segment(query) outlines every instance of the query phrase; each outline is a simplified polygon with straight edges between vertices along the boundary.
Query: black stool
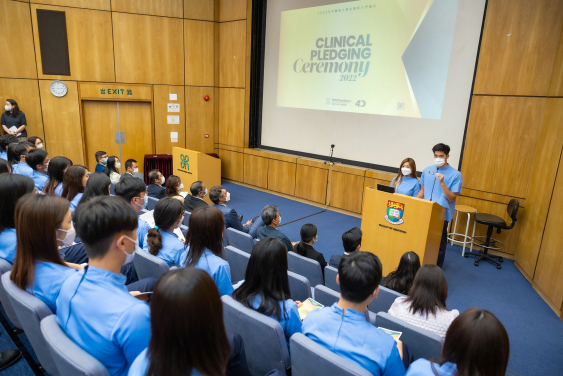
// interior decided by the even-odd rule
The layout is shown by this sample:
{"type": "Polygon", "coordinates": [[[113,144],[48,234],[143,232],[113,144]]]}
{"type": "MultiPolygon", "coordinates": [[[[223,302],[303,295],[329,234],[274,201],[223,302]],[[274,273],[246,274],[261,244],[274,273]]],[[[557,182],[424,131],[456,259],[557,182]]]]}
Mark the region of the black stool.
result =
{"type": "Polygon", "coordinates": [[[478,257],[473,265],[478,266],[480,261],[484,260],[489,261],[497,265],[497,269],[501,269],[500,263],[504,261],[501,256],[488,255],[488,250],[492,249],[497,251],[504,248],[504,244],[500,241],[491,237],[495,227],[497,230],[497,234],[500,234],[502,229],[509,230],[513,228],[517,220],[516,216],[519,208],[519,202],[515,199],[511,199],[507,207],[507,211],[512,221],[510,225],[507,225],[503,219],[494,215],[483,213],[476,213],[474,219],[476,223],[483,224],[488,226],[486,237],[482,236],[477,236],[472,239],[475,246],[483,248],[483,250],[478,252],[466,252],[464,256],[467,258],[470,254],[478,257]],[[497,247],[497,243],[500,243],[501,247],[497,247]],[[494,260],[498,258],[498,262],[494,260]]]}

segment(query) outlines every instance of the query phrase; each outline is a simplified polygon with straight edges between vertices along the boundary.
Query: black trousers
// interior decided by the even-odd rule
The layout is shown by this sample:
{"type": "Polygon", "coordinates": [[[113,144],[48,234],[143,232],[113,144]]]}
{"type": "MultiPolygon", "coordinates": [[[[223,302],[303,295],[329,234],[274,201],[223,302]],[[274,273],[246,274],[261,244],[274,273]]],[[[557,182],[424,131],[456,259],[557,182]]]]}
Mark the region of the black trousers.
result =
{"type": "Polygon", "coordinates": [[[226,376],[245,376],[250,375],[247,363],[245,349],[242,337],[237,333],[232,334],[228,334],[228,336],[231,348],[231,355],[228,361],[226,373],[226,376]]]}
{"type": "Polygon", "coordinates": [[[448,227],[449,223],[448,221],[444,221],[443,231],[442,234],[437,262],[437,267],[438,265],[441,269],[443,266],[445,257],[447,241],[448,227]]]}

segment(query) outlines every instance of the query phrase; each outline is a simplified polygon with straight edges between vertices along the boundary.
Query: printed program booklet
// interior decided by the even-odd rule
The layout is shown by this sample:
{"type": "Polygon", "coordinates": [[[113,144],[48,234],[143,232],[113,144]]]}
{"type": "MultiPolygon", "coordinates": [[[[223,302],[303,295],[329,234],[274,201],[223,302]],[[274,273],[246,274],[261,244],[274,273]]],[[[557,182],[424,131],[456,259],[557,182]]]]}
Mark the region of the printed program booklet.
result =
{"type": "Polygon", "coordinates": [[[308,298],[302,305],[298,310],[300,315],[301,320],[304,320],[307,315],[313,310],[323,308],[324,306],[311,298],[308,298]]]}
{"type": "Polygon", "coordinates": [[[395,331],[381,327],[379,327],[377,328],[385,332],[390,335],[396,340],[398,340],[402,334],[402,332],[396,331],[395,331]]]}

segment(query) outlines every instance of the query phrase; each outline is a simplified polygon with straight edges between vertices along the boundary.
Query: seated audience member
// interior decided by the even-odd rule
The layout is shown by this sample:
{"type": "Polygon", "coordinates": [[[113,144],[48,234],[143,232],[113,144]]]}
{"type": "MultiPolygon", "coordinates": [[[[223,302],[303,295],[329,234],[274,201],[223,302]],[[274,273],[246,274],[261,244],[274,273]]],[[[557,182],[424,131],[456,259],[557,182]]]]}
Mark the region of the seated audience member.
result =
{"type": "Polygon", "coordinates": [[[255,245],[250,256],[243,283],[233,292],[233,298],[245,306],[256,311],[279,321],[284,332],[289,350],[289,339],[293,334],[302,332],[302,324],[298,310],[298,305],[302,302],[294,302],[291,298],[288,277],[288,267],[286,246],[279,239],[273,238],[265,238],[255,245]]]}
{"type": "Polygon", "coordinates": [[[32,179],[25,176],[10,174],[0,174],[0,258],[4,259],[10,263],[14,262],[16,251],[17,238],[15,226],[15,210],[17,201],[24,195],[35,191],[35,187],[32,179]]]}
{"type": "Polygon", "coordinates": [[[43,146],[43,141],[40,137],[34,136],[30,136],[27,141],[34,145],[36,149],[43,149],[44,145],[43,146]]]}
{"type": "Polygon", "coordinates": [[[33,174],[33,170],[26,162],[26,157],[29,151],[35,147],[32,144],[26,141],[16,144],[14,147],[10,146],[10,148],[13,160],[11,161],[13,174],[16,174],[26,176],[32,178],[33,174]]]}
{"type": "Polygon", "coordinates": [[[173,231],[180,226],[184,217],[184,212],[182,204],[177,200],[170,198],[163,198],[156,203],[153,214],[155,223],[155,227],[149,230],[143,245],[143,250],[163,260],[170,266],[181,266],[181,257],[184,251],[184,244],[173,231]]]}
{"type": "MultiPolygon", "coordinates": [[[[7,155],[8,161],[12,166],[13,168],[13,165],[18,163],[22,159],[21,158],[16,152],[18,148],[18,145],[20,145],[20,143],[16,141],[17,142],[10,142],[6,148],[7,155]]],[[[9,136],[14,137],[14,136],[9,135],[9,136]]]]}
{"type": "Polygon", "coordinates": [[[300,234],[301,239],[294,247],[294,252],[300,255],[317,261],[320,265],[324,276],[324,269],[327,264],[324,258],[323,254],[317,251],[313,248],[313,244],[318,241],[318,232],[317,227],[313,224],[306,224],[301,227],[300,234]]]}
{"type": "Polygon", "coordinates": [[[339,301],[331,306],[311,311],[303,322],[303,334],[312,340],[338,355],[358,364],[376,376],[388,376],[397,375],[401,376],[405,374],[405,366],[401,358],[402,343],[366,321],[365,316],[365,311],[369,303],[376,298],[379,292],[379,283],[382,277],[382,266],[377,256],[367,252],[354,252],[339,263],[337,281],[341,289],[341,295],[339,301]]]}
{"type": "Polygon", "coordinates": [[[148,176],[150,185],[147,188],[147,192],[148,196],[156,199],[160,199],[164,197],[165,188],[161,185],[165,183],[165,179],[161,172],[155,169],[149,172],[148,176]]]}
{"type": "Polygon", "coordinates": [[[410,376],[452,376],[471,375],[494,376],[505,375],[509,358],[510,350],[509,338],[503,325],[490,311],[472,308],[464,312],[454,320],[447,331],[442,351],[442,356],[439,362],[435,363],[425,359],[420,359],[412,363],[406,374],[410,376]]]}
{"type": "Polygon", "coordinates": [[[84,268],[80,265],[65,263],[59,254],[58,247],[73,244],[75,233],[71,220],[72,216],[66,200],[59,197],[36,194],[30,194],[21,198],[16,205],[15,221],[17,236],[17,251],[10,279],[20,288],[28,291],[44,302],[52,310],[56,314],[56,300],[58,296],[63,282],[71,275],[84,268]]]}
{"type": "Polygon", "coordinates": [[[413,252],[406,252],[401,258],[397,269],[389,274],[382,285],[385,287],[405,295],[407,295],[412,285],[416,275],[420,267],[420,263],[419,256],[413,252]]]}
{"type": "Polygon", "coordinates": [[[82,197],[87,183],[89,178],[89,173],[86,167],[81,165],[73,165],[68,168],[64,174],[63,181],[63,188],[61,196],[69,200],[70,204],[70,208],[73,212],[82,197]]]}
{"type": "Polygon", "coordinates": [[[6,160],[2,159],[0,159],[0,174],[5,173],[12,173],[12,166],[6,160]]]}
{"type": "Polygon", "coordinates": [[[186,237],[186,251],[182,256],[182,267],[195,267],[206,271],[213,279],[218,287],[219,291],[221,295],[231,295],[233,291],[231,280],[230,266],[224,258],[223,247],[223,233],[225,230],[222,212],[211,206],[195,210],[190,216],[188,230],[186,237]]]}
{"type": "MultiPolygon", "coordinates": [[[[115,186],[115,195],[121,197],[134,208],[134,209],[138,216],[139,210],[146,208],[148,197],[146,194],[146,187],[144,183],[141,179],[126,179],[115,186]]],[[[150,228],[149,224],[140,218],[138,218],[137,236],[139,240],[139,244],[144,244],[148,232],[150,228]]]]}
{"type": "Polygon", "coordinates": [[[125,173],[120,177],[120,181],[127,178],[134,177],[135,177],[134,174],[138,174],[139,172],[137,161],[133,159],[128,159],[125,163],[125,173]]]}
{"type": "Polygon", "coordinates": [[[49,179],[46,173],[49,165],[49,159],[48,154],[46,151],[39,149],[33,149],[27,154],[26,158],[26,162],[33,171],[32,178],[38,191],[42,191],[49,179]]]}
{"type": "Polygon", "coordinates": [[[205,375],[249,375],[242,339],[238,334],[228,336],[224,326],[221,300],[216,285],[207,273],[195,268],[186,268],[167,272],[158,281],[151,304],[151,329],[152,335],[148,347],[136,358],[129,371],[129,376],[161,375],[185,375],[190,374],[194,376],[205,375]]]}
{"type": "Polygon", "coordinates": [[[110,190],[111,182],[109,177],[103,173],[99,172],[94,172],[96,173],[90,175],[85,188],[83,195],[78,204],[80,205],[90,200],[95,197],[100,196],[106,196],[110,195],[110,190]]]}
{"type": "Polygon", "coordinates": [[[277,238],[281,240],[285,245],[288,252],[293,250],[293,245],[286,235],[281,232],[277,229],[281,222],[281,216],[276,205],[268,205],[263,208],[261,214],[261,218],[265,225],[257,230],[257,235],[258,239],[262,239],[268,237],[277,238]]]}
{"type": "Polygon", "coordinates": [[[112,156],[107,159],[107,165],[104,171],[104,172],[110,179],[113,184],[116,184],[120,182],[120,180],[121,176],[119,172],[119,168],[121,167],[121,164],[118,158],[114,156],[112,156]]]}
{"type": "Polygon", "coordinates": [[[329,266],[333,267],[338,269],[341,259],[345,256],[357,251],[361,250],[362,233],[361,229],[356,227],[342,234],[342,241],[345,253],[342,255],[333,255],[329,260],[329,266]]]}
{"type": "Polygon", "coordinates": [[[139,246],[136,234],[137,216],[131,205],[116,197],[104,196],[95,198],[79,206],[74,213],[73,221],[76,233],[83,241],[89,258],[89,264],[83,271],[70,276],[63,284],[56,302],[57,322],[73,342],[102,363],[111,375],[125,376],[134,360],[148,345],[150,337],[150,308],[146,303],[132,296],[125,286],[125,276],[119,274],[122,266],[132,261],[139,246]]]}
{"type": "Polygon", "coordinates": [[[165,197],[170,197],[179,200],[184,206],[184,197],[181,196],[180,193],[184,188],[184,187],[179,176],[171,175],[166,182],[166,188],[164,194],[165,197]]]}
{"type": "Polygon", "coordinates": [[[9,144],[18,142],[16,137],[12,135],[4,134],[6,135],[0,136],[0,159],[6,160],[7,161],[9,160],[8,155],[8,148],[9,144]]]}
{"type": "Polygon", "coordinates": [[[65,157],[58,156],[50,160],[48,171],[47,170],[49,180],[42,191],[46,194],[53,194],[58,196],[62,195],[64,175],[65,171],[73,164],[71,160],[65,157]]]}
{"type": "Polygon", "coordinates": [[[451,323],[459,314],[458,310],[447,311],[446,303],[448,292],[447,282],[444,274],[441,268],[435,265],[423,265],[417,273],[407,297],[400,297],[395,300],[388,312],[391,315],[411,324],[433,332],[444,338],[447,330],[451,323]]]}
{"type": "Polygon", "coordinates": [[[95,153],[95,157],[97,164],[95,168],[95,172],[100,172],[104,173],[106,168],[107,162],[108,157],[106,152],[104,151],[98,151],[95,153]]]}
{"type": "Polygon", "coordinates": [[[202,199],[208,194],[208,190],[204,183],[200,181],[195,181],[197,182],[192,183],[190,187],[190,194],[186,195],[184,203],[184,209],[189,212],[193,212],[197,208],[202,207],[206,207],[209,205],[202,199]]]}
{"type": "Polygon", "coordinates": [[[249,221],[244,225],[241,224],[241,217],[238,216],[236,210],[228,207],[226,203],[230,200],[230,193],[225,190],[222,186],[215,186],[211,188],[209,195],[210,200],[215,204],[213,206],[219,209],[223,213],[225,225],[225,228],[233,228],[237,230],[242,232],[249,233],[252,222],[253,221],[249,221]]]}

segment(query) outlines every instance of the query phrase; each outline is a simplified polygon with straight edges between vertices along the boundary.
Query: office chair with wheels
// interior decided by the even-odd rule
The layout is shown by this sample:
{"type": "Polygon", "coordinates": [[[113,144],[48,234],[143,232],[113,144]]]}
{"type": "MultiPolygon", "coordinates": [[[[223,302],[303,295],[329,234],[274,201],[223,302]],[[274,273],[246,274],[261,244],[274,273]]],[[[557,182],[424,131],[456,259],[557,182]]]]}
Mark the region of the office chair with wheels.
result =
{"type": "Polygon", "coordinates": [[[519,208],[519,202],[515,199],[511,199],[507,207],[507,212],[512,220],[509,226],[503,219],[494,215],[483,213],[476,213],[474,219],[476,223],[487,225],[488,227],[486,236],[479,236],[473,237],[474,246],[483,248],[483,250],[478,252],[466,252],[464,256],[467,258],[470,255],[477,256],[474,266],[478,266],[480,261],[484,260],[489,261],[497,265],[497,269],[501,269],[501,264],[503,260],[501,256],[488,255],[488,250],[493,250],[498,251],[504,248],[504,244],[499,240],[492,238],[492,233],[494,228],[498,229],[496,234],[500,234],[502,229],[509,230],[515,226],[517,220],[516,216],[519,208]],[[496,247],[499,242],[500,246],[496,247]],[[494,260],[498,258],[498,262],[494,260]]]}

